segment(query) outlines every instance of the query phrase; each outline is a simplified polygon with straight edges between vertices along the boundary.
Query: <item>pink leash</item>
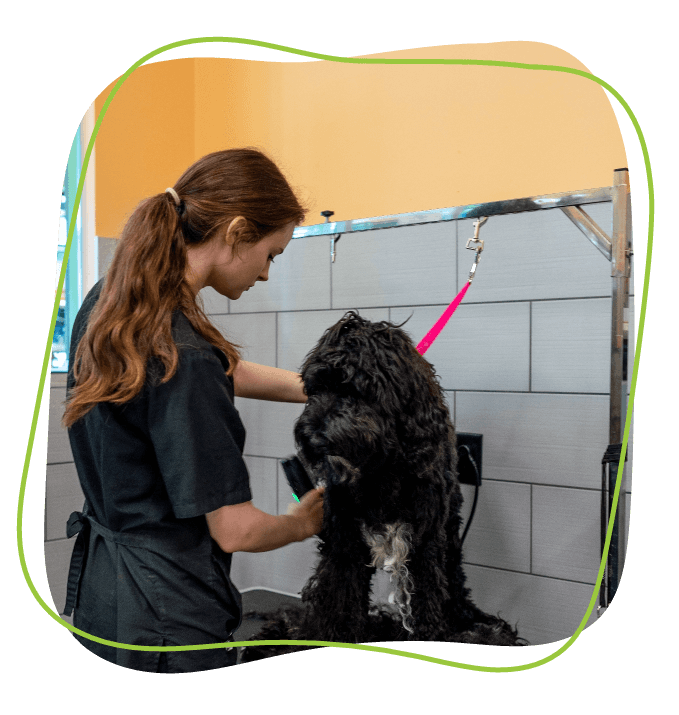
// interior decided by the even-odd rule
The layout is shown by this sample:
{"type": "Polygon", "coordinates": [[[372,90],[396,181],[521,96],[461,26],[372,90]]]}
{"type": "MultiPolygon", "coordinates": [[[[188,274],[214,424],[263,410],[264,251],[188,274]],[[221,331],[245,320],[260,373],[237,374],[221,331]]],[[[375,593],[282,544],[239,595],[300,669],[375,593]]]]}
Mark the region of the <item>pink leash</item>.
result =
{"type": "Polygon", "coordinates": [[[447,323],[459,305],[472,282],[468,281],[456,297],[417,346],[418,351],[422,356],[436,339],[447,323]]]}
{"type": "Polygon", "coordinates": [[[420,342],[417,347],[418,352],[423,355],[437,338],[455,311],[465,295],[473,279],[483,247],[484,242],[479,239],[479,228],[487,221],[487,217],[480,217],[474,224],[475,236],[467,241],[466,248],[471,249],[476,251],[475,260],[469,275],[468,281],[459,293],[434,325],[420,342]],[[475,248],[472,244],[476,244],[475,248]]]}

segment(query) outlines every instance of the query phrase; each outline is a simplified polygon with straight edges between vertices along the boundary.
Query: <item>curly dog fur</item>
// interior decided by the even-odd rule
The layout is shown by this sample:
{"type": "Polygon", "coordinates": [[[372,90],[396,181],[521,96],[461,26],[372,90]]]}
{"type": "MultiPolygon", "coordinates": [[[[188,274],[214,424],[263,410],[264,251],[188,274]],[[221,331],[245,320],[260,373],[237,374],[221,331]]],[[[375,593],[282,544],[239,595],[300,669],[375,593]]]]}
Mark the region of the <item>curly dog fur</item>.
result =
{"type": "MultiPolygon", "coordinates": [[[[308,401],[294,431],[299,456],[315,486],[325,485],[323,529],[320,534],[318,566],[302,591],[302,607],[275,613],[256,636],[256,640],[283,639],[352,642],[427,640],[516,645],[525,643],[505,621],[480,611],[472,602],[461,563],[460,516],[462,498],[456,471],[457,460],[455,431],[433,366],[419,354],[406,332],[390,322],[370,322],[351,310],[326,332],[304,361],[301,372],[308,401]],[[378,567],[390,574],[393,589],[393,608],[371,608],[371,578],[378,567]]],[[[251,646],[244,649],[243,662],[301,648],[288,646],[251,646]]]]}

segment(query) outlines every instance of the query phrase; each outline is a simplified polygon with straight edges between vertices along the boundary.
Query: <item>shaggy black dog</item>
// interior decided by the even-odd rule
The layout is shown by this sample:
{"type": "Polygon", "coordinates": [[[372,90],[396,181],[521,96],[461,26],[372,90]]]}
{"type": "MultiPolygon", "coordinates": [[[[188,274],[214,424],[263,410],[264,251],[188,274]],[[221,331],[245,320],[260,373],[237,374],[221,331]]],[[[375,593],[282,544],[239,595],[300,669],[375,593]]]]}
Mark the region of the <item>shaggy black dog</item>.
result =
{"type": "MultiPolygon", "coordinates": [[[[389,322],[372,323],[351,310],[335,325],[328,329],[306,358],[301,371],[308,402],[294,429],[299,458],[316,486],[325,486],[323,527],[320,536],[318,566],[302,591],[302,607],[276,612],[252,640],[317,640],[354,643],[403,640],[448,641],[502,645],[526,644],[505,621],[481,611],[472,603],[461,564],[460,513],[462,498],[456,471],[457,458],[455,433],[434,368],[419,353],[406,333],[389,322]],[[378,567],[389,573],[393,587],[393,608],[370,608],[371,578],[378,567]]],[[[303,648],[299,646],[246,646],[242,662],[303,648]]]]}

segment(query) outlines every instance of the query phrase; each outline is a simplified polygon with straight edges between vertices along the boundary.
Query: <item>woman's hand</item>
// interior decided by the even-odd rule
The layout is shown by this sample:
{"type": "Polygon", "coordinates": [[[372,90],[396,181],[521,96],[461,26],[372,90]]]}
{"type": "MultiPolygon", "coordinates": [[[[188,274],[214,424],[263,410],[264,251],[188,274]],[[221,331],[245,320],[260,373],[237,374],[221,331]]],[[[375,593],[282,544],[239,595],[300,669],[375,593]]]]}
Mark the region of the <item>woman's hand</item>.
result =
{"type": "Polygon", "coordinates": [[[305,534],[303,538],[308,538],[319,533],[322,527],[323,515],[323,498],[324,488],[313,489],[305,494],[299,502],[293,502],[288,506],[287,513],[291,517],[299,519],[305,534]]]}

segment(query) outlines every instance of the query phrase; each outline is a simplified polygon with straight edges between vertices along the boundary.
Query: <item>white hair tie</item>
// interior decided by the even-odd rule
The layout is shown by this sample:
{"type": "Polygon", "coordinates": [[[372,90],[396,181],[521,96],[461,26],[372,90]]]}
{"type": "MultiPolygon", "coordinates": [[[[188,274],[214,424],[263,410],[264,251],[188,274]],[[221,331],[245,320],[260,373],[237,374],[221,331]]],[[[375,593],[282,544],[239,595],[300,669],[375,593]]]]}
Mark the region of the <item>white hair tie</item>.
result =
{"type": "Polygon", "coordinates": [[[179,208],[180,201],[179,200],[179,195],[173,188],[169,187],[164,191],[169,191],[172,195],[174,198],[175,203],[177,204],[177,208],[179,208]]]}

